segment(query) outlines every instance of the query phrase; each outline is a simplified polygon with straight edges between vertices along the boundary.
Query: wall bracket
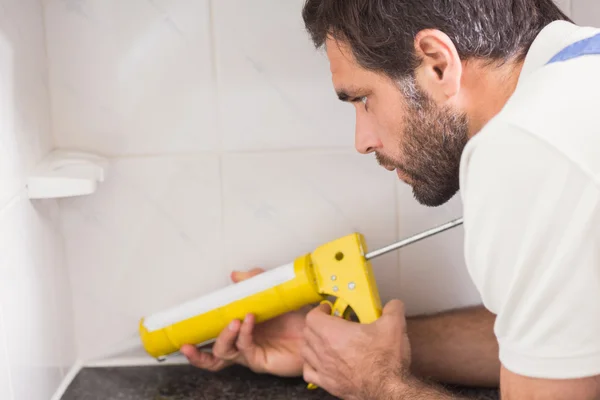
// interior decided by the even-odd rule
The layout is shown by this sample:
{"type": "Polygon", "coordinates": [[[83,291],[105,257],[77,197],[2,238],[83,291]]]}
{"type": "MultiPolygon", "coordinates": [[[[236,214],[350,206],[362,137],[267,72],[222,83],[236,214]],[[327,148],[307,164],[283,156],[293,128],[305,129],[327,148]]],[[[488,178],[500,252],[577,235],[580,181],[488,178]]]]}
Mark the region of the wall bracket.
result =
{"type": "Polygon", "coordinates": [[[99,183],[105,181],[108,161],[104,158],[92,154],[74,151],[56,150],[48,154],[35,169],[28,179],[27,186],[28,195],[30,199],[40,199],[61,198],[88,195],[95,192],[99,183]]]}

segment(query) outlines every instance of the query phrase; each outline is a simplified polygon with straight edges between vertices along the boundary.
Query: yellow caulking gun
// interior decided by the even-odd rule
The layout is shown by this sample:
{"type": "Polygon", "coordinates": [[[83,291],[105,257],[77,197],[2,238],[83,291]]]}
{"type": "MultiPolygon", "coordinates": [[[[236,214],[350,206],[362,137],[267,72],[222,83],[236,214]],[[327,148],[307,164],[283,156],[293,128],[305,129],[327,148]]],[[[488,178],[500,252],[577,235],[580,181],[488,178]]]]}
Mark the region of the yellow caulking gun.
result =
{"type": "Polygon", "coordinates": [[[254,314],[256,324],[310,304],[325,301],[329,295],[337,298],[332,307],[332,315],[349,318],[350,309],[355,313],[360,323],[372,323],[381,316],[382,308],[379,292],[374,277],[370,260],[374,258],[442,232],[462,224],[464,220],[460,218],[375,251],[368,253],[363,235],[355,233],[322,245],[311,253],[300,256],[291,263],[265,272],[248,279],[161,312],[142,318],[139,324],[139,332],[142,344],[148,354],[160,361],[165,360],[167,356],[177,353],[184,344],[202,346],[212,343],[234,318],[241,320],[248,314],[254,314]]]}

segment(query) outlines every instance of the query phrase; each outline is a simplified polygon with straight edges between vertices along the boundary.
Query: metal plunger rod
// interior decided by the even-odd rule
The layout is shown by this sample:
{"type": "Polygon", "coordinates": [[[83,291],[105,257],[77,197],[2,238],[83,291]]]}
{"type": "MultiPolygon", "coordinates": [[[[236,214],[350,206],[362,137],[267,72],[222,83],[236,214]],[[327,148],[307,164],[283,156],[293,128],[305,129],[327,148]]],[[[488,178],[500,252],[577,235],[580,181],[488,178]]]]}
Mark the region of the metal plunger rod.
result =
{"type": "Polygon", "coordinates": [[[366,254],[365,259],[370,260],[408,245],[430,237],[460,225],[464,222],[462,217],[437,227],[431,229],[408,238],[392,244],[380,249],[372,251],[366,254]]]}

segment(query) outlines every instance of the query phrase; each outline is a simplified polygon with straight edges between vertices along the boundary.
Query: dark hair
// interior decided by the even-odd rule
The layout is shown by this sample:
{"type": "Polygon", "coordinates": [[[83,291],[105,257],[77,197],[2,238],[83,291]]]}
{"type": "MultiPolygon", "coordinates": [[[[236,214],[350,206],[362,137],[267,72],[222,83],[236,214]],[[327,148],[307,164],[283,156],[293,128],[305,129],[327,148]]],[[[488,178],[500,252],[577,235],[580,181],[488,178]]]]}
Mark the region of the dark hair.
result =
{"type": "Polygon", "coordinates": [[[459,55],[464,60],[474,58],[503,63],[509,60],[523,60],[534,39],[545,26],[556,20],[571,20],[550,0],[306,0],[302,14],[306,28],[317,48],[323,46],[328,35],[349,45],[359,65],[367,69],[383,73],[394,79],[409,76],[419,64],[414,51],[414,38],[419,31],[430,28],[437,29],[448,35],[456,47],[459,55]]]}

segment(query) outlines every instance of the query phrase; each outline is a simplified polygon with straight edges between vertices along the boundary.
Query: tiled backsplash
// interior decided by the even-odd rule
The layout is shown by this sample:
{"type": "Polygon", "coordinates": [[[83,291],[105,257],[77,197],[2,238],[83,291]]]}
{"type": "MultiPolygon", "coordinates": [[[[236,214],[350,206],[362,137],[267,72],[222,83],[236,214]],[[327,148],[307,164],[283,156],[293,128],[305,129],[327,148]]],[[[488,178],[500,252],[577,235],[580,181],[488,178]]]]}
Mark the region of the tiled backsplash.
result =
{"type": "Polygon", "coordinates": [[[216,113],[217,109],[211,44],[208,0],[129,0],[125,1],[87,0],[74,1],[62,0],[47,0],[45,8],[53,117],[53,127],[57,145],[98,152],[108,155],[181,153],[216,150],[219,140],[216,128],[216,113]]]}

